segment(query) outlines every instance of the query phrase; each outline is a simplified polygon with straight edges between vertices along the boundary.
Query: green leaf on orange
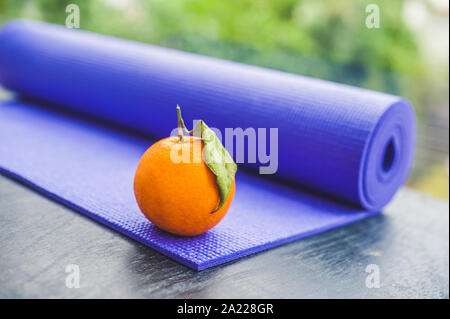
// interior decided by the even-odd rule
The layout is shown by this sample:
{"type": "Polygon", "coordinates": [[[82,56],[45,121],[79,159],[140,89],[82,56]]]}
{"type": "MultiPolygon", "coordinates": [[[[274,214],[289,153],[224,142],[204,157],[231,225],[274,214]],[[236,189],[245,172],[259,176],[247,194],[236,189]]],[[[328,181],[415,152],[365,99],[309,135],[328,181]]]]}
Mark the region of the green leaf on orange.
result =
{"type": "Polygon", "coordinates": [[[214,213],[222,207],[226,200],[233,184],[237,168],[236,164],[213,130],[211,130],[203,120],[198,121],[193,129],[193,135],[202,138],[204,149],[204,159],[206,164],[216,177],[216,182],[219,190],[220,200],[218,207],[211,213],[214,213]]]}

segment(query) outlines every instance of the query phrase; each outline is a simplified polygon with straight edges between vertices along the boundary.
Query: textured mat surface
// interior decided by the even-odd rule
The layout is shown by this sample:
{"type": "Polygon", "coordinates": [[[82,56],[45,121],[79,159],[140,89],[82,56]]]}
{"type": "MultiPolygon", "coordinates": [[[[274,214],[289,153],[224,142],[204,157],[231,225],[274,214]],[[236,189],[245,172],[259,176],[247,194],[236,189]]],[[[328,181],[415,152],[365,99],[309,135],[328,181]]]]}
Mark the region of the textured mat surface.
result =
{"type": "Polygon", "coordinates": [[[157,229],[140,213],[133,195],[133,175],[140,157],[152,141],[138,139],[56,113],[17,102],[0,103],[0,166],[4,172],[15,176],[36,188],[103,223],[191,267],[199,270],[287,242],[359,220],[371,214],[359,208],[354,208],[318,197],[242,172],[237,177],[236,195],[231,208],[224,219],[211,231],[193,238],[184,238],[173,236],[157,229]]]}
{"type": "MultiPolygon", "coordinates": [[[[195,238],[178,238],[157,230],[139,213],[133,197],[132,181],[137,162],[144,151],[153,141],[145,140],[53,111],[19,102],[11,102],[0,104],[0,168],[57,199],[195,269],[201,269],[292,240],[356,221],[379,211],[391,198],[406,178],[412,161],[415,139],[415,121],[412,109],[406,100],[389,95],[293,75],[130,42],[39,23],[18,21],[6,25],[0,33],[0,84],[34,99],[161,138],[169,135],[176,124],[174,106],[182,104],[185,120],[202,119],[223,132],[225,128],[278,128],[278,177],[291,181],[288,187],[268,178],[241,172],[237,176],[236,196],[230,211],[222,222],[210,232],[195,238]],[[301,192],[301,185],[320,192],[321,196],[301,192]]],[[[244,163],[254,169],[262,163],[244,163]]]]}

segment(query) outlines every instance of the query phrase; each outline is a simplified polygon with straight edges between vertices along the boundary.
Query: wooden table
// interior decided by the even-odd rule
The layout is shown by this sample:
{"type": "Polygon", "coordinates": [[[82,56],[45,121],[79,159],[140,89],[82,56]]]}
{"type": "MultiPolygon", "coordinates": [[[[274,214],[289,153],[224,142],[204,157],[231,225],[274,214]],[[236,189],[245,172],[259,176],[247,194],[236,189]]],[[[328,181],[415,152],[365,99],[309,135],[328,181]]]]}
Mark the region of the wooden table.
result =
{"type": "Polygon", "coordinates": [[[449,298],[449,202],[435,199],[408,188],[403,188],[382,215],[342,228],[301,240],[220,266],[197,272],[179,264],[145,246],[134,241],[58,203],[51,200],[0,174],[0,297],[7,298],[293,298],[449,298]],[[66,288],[67,264],[77,264],[80,270],[80,288],[66,288]],[[379,270],[379,288],[368,288],[365,281],[370,274],[373,280],[374,268],[379,270]]]}

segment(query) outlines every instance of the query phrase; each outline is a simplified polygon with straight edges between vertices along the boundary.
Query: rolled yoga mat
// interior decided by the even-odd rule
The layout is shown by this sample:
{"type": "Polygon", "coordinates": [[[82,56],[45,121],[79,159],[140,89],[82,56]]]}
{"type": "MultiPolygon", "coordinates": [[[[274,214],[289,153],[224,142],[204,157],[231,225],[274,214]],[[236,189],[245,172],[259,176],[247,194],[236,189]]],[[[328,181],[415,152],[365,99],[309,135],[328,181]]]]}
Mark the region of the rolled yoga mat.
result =
{"type": "Polygon", "coordinates": [[[266,69],[128,41],[42,23],[26,21],[13,21],[4,26],[0,33],[0,84],[18,93],[18,99],[0,103],[0,169],[5,173],[23,181],[42,192],[194,269],[200,270],[297,239],[351,223],[380,212],[406,180],[413,158],[416,131],[414,111],[405,99],[377,92],[266,69]],[[168,136],[176,126],[176,104],[181,104],[186,123],[199,118],[224,132],[224,128],[278,128],[278,169],[274,175],[259,175],[257,169],[262,163],[243,163],[236,177],[236,195],[227,216],[214,228],[201,236],[188,238],[174,236],[155,228],[139,211],[133,195],[133,178],[138,161],[147,148],[158,139],[168,136]]]}

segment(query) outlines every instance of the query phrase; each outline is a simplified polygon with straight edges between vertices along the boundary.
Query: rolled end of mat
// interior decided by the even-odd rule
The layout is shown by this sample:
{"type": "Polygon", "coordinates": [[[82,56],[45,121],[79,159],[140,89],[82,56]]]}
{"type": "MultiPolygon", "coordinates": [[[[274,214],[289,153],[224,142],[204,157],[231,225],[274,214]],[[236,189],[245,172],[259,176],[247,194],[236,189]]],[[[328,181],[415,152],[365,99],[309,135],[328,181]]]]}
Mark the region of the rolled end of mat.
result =
{"type": "Polygon", "coordinates": [[[359,182],[359,195],[362,206],[369,210],[374,211],[379,210],[387,204],[394,195],[398,189],[406,180],[413,160],[416,138],[416,122],[414,111],[409,102],[403,99],[401,99],[388,108],[379,121],[368,140],[364,150],[360,167],[359,182]]]}

